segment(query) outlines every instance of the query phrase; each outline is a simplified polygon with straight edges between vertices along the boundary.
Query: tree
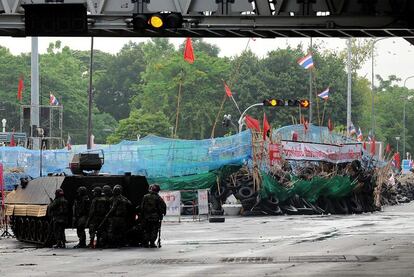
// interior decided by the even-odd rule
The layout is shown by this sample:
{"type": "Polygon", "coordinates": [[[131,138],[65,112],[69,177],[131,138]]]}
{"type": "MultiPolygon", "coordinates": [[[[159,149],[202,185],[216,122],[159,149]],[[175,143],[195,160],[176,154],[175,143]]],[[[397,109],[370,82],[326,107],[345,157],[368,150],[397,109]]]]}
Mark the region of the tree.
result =
{"type": "Polygon", "coordinates": [[[97,78],[96,85],[96,95],[95,102],[97,106],[101,111],[109,113],[117,120],[118,120],[128,117],[130,112],[129,101],[135,92],[132,87],[142,84],[141,74],[145,69],[146,65],[144,60],[143,43],[139,44],[130,42],[123,47],[120,52],[109,61],[102,72],[97,78]]]}
{"type": "Polygon", "coordinates": [[[171,131],[170,127],[172,127],[167,118],[162,112],[148,113],[142,110],[133,110],[128,118],[120,120],[119,125],[115,132],[108,137],[107,142],[110,143],[117,143],[123,140],[137,140],[137,136],[143,137],[150,134],[166,137],[170,135],[171,131]]]}

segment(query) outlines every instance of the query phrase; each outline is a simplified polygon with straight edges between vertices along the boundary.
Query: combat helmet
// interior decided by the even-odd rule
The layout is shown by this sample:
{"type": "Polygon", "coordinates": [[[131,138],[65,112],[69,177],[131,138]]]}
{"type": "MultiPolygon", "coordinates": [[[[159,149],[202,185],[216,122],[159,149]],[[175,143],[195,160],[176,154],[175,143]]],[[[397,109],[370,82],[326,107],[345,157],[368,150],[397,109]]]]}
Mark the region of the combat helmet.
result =
{"type": "Polygon", "coordinates": [[[150,186],[149,190],[152,192],[158,193],[160,190],[160,186],[158,184],[154,184],[150,186]]]}
{"type": "Polygon", "coordinates": [[[77,190],[78,195],[82,196],[87,194],[87,190],[85,186],[80,186],[77,190]]]}
{"type": "Polygon", "coordinates": [[[95,187],[92,191],[95,197],[96,196],[100,196],[102,194],[102,190],[101,187],[95,187]]]}
{"type": "Polygon", "coordinates": [[[122,186],[120,185],[115,185],[115,187],[113,189],[113,193],[114,195],[118,195],[122,194],[122,186]]]}
{"type": "Polygon", "coordinates": [[[56,189],[55,194],[56,199],[57,197],[61,197],[64,196],[64,192],[61,188],[57,188],[59,189],[56,189]]]}

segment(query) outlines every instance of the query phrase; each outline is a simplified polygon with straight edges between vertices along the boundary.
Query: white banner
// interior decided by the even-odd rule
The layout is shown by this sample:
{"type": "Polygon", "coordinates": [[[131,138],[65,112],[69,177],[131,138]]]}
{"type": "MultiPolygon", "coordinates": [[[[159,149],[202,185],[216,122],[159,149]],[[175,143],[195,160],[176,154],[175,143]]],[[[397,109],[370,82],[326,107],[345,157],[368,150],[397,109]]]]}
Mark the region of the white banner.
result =
{"type": "Polygon", "coordinates": [[[206,190],[198,190],[198,207],[199,215],[205,215],[209,213],[208,198],[208,191],[206,190]]]}
{"type": "Polygon", "coordinates": [[[354,160],[361,160],[362,156],[362,144],[333,145],[310,143],[296,142],[286,141],[282,141],[282,149],[283,157],[288,160],[296,160],[319,161],[325,161],[334,163],[338,163],[351,162],[354,160]]]}
{"type": "Polygon", "coordinates": [[[162,191],[158,193],[163,199],[165,202],[167,206],[167,211],[166,215],[169,216],[180,216],[180,211],[181,195],[180,191],[162,191]]]}

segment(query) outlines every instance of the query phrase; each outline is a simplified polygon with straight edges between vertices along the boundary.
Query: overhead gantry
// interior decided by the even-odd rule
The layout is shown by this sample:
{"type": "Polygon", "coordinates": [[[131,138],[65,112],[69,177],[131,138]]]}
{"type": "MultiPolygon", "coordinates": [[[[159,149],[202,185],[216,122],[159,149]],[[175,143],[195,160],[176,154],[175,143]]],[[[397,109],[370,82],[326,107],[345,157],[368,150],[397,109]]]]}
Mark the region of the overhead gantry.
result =
{"type": "Polygon", "coordinates": [[[403,0],[237,0],[0,0],[0,36],[69,36],[144,37],[257,37],[265,38],[284,37],[386,37],[390,36],[407,37],[414,37],[414,21],[412,16],[414,9],[414,1],[403,0]],[[159,15],[163,21],[161,27],[151,26],[150,17],[154,15],[159,15]]]}

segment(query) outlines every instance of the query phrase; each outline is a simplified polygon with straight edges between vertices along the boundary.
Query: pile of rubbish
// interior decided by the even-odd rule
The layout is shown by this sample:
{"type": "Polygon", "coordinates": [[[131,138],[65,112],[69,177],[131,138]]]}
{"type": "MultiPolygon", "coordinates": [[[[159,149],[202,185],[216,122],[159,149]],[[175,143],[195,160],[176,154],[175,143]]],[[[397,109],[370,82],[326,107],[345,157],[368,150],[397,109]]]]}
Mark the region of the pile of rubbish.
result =
{"type": "Polygon", "coordinates": [[[220,213],[222,205],[232,194],[242,206],[241,214],[247,216],[251,215],[312,214],[343,214],[369,212],[377,210],[374,199],[374,171],[363,168],[358,160],[351,163],[334,165],[327,163],[304,163],[295,165],[296,174],[293,173],[291,164],[286,161],[279,166],[273,167],[272,171],[267,173],[258,170],[251,172],[245,167],[230,175],[217,186],[212,188],[211,199],[213,213],[220,213]]]}
{"type": "Polygon", "coordinates": [[[383,182],[379,186],[380,194],[381,196],[379,200],[380,205],[397,205],[401,203],[407,203],[414,200],[414,174],[400,175],[396,177],[391,173],[389,178],[383,180],[383,182]]]}

